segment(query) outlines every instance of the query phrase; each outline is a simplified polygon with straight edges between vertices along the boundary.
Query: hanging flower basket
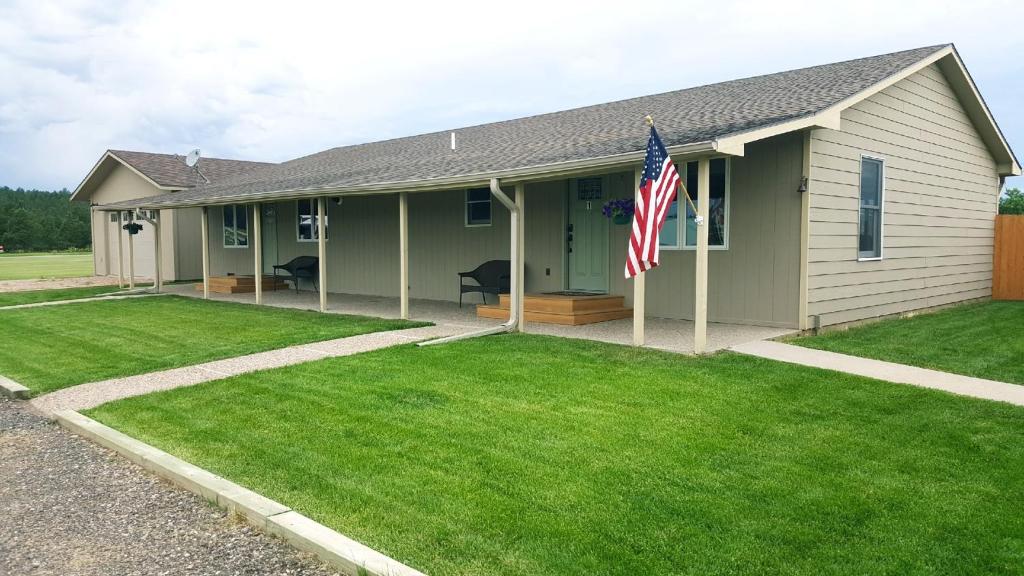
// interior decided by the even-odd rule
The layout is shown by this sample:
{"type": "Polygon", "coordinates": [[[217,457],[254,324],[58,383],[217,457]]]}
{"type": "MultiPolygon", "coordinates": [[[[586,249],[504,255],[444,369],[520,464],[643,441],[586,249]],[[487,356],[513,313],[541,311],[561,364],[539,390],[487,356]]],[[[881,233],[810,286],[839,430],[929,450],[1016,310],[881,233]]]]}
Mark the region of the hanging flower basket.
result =
{"type": "Polygon", "coordinates": [[[143,229],[142,225],[136,222],[130,222],[123,225],[122,228],[127,231],[131,235],[135,235],[139,233],[143,229]]]}
{"type": "Polygon", "coordinates": [[[611,219],[614,224],[619,225],[626,225],[630,223],[634,214],[635,206],[633,199],[613,199],[605,203],[602,208],[602,214],[607,218],[611,219]]]}

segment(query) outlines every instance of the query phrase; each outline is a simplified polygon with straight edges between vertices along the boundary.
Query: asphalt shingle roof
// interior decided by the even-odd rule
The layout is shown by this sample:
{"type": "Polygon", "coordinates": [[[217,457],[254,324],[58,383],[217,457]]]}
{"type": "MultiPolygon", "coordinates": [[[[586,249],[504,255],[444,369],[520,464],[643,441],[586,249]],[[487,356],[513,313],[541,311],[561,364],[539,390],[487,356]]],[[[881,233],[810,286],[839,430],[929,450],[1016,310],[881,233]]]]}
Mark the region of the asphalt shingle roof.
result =
{"type": "Polygon", "coordinates": [[[335,148],[301,158],[252,170],[180,193],[146,199],[146,204],[169,205],[230,200],[280,192],[334,190],[353,186],[417,181],[482,174],[598,158],[643,150],[648,136],[641,119],[649,113],[655,118],[664,143],[669,146],[699,143],[813,115],[894,75],[948,46],[940,45],[703,86],[540,115],[377,142],[335,148]],[[450,132],[456,132],[457,150],[450,150],[450,132]]]}
{"type": "MultiPolygon", "coordinates": [[[[205,181],[191,168],[186,165],[183,157],[178,155],[121,150],[110,150],[109,152],[151,179],[159,185],[184,189],[205,185],[205,181]]],[[[212,183],[218,183],[263,167],[273,166],[269,163],[215,158],[202,158],[199,163],[200,172],[212,183]]]]}

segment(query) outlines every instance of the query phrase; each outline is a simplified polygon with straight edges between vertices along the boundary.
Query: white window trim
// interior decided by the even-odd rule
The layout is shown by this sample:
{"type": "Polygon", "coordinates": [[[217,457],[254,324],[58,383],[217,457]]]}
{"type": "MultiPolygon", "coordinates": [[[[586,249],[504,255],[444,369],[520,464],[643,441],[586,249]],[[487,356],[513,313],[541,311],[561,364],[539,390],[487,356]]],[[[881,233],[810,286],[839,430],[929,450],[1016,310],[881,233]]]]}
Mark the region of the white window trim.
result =
{"type": "Polygon", "coordinates": [[[250,244],[249,239],[249,234],[251,227],[249,211],[248,206],[241,204],[231,204],[222,206],[222,213],[221,217],[222,227],[222,232],[221,234],[223,247],[227,249],[248,249],[250,244]],[[237,239],[237,218],[238,208],[241,208],[246,214],[247,225],[246,229],[247,235],[246,237],[247,241],[245,245],[237,245],[239,244],[230,245],[225,242],[224,231],[227,228],[224,225],[224,216],[223,212],[229,208],[234,209],[234,224],[235,236],[237,239]]]}
{"type": "MultiPolygon", "coordinates": [[[[468,187],[464,192],[463,212],[464,222],[464,227],[469,228],[474,228],[491,227],[493,222],[493,200],[492,195],[489,194],[487,201],[490,208],[490,217],[488,222],[484,224],[473,224],[469,223],[469,205],[471,202],[469,198],[470,189],[468,187]]],[[[483,203],[483,200],[475,200],[471,203],[483,203]]]]}
{"type": "MultiPolygon", "coordinates": [[[[725,251],[729,250],[731,221],[731,157],[713,157],[708,160],[722,158],[726,161],[725,208],[724,242],[721,246],[708,244],[709,251],[725,251]]],[[[696,251],[696,245],[686,245],[686,214],[687,202],[684,196],[678,190],[677,195],[677,201],[683,213],[681,218],[677,217],[676,224],[678,228],[677,235],[678,245],[661,245],[659,250],[680,251],[696,251]]],[[[682,170],[680,174],[683,184],[686,180],[689,160],[681,161],[682,170]]],[[[694,195],[694,190],[689,192],[694,195]]],[[[695,196],[693,201],[697,201],[695,196]]]]}
{"type": "MultiPolygon", "coordinates": [[[[318,207],[319,203],[317,198],[309,198],[305,199],[299,199],[295,201],[295,227],[296,241],[300,243],[316,243],[319,241],[317,237],[319,228],[318,223],[318,207]],[[303,239],[300,234],[299,217],[299,202],[311,202],[311,211],[314,215],[312,227],[313,231],[313,238],[309,239],[303,239]]],[[[325,242],[329,242],[329,234],[328,229],[329,223],[329,219],[325,221],[325,242]]],[[[325,213],[329,214],[329,201],[325,201],[325,213]]]]}
{"type": "Polygon", "coordinates": [[[862,208],[861,203],[861,198],[860,179],[858,178],[858,217],[857,240],[857,261],[862,262],[881,261],[884,257],[885,204],[886,174],[886,161],[883,156],[866,153],[860,154],[860,169],[858,172],[858,176],[862,173],[863,167],[863,160],[868,159],[877,161],[881,163],[880,179],[881,179],[879,206],[879,256],[865,257],[861,256],[859,246],[860,221],[862,208]]]}

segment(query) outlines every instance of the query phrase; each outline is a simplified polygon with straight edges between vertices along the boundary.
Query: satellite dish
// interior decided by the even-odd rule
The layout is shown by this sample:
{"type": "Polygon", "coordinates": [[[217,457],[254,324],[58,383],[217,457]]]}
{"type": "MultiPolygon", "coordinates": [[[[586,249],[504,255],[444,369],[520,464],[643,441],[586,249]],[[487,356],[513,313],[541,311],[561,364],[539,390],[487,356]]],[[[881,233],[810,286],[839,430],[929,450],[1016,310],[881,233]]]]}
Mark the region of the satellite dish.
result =
{"type": "Polygon", "coordinates": [[[190,167],[195,167],[198,162],[200,158],[200,149],[196,148],[189,152],[185,159],[186,165],[190,167]]]}

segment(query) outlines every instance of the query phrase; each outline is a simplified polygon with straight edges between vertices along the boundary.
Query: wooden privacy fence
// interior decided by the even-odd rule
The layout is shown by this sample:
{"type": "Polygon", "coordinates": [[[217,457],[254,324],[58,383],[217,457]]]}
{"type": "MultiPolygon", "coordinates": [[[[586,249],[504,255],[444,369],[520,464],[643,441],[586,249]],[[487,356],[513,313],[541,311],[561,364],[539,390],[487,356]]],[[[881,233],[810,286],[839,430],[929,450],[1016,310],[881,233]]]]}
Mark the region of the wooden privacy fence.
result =
{"type": "Polygon", "coordinates": [[[993,269],[993,299],[1002,300],[1024,300],[1024,215],[997,215],[995,223],[995,237],[993,269]]]}

